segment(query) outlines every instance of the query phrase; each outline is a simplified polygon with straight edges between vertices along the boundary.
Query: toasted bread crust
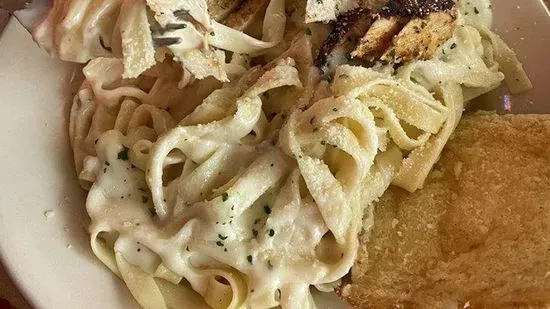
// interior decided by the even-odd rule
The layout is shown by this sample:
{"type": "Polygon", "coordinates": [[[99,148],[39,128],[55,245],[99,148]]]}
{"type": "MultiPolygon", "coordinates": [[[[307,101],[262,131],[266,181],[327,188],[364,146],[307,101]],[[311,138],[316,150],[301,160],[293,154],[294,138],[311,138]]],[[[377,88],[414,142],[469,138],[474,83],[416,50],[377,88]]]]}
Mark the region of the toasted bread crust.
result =
{"type": "Polygon", "coordinates": [[[507,308],[547,308],[550,303],[550,157],[550,115],[534,116],[530,115],[514,116],[476,115],[465,117],[448,145],[424,189],[412,194],[393,187],[382,197],[375,210],[375,224],[370,235],[361,235],[363,246],[352,272],[352,283],[343,285],[338,292],[356,308],[507,308]]]}

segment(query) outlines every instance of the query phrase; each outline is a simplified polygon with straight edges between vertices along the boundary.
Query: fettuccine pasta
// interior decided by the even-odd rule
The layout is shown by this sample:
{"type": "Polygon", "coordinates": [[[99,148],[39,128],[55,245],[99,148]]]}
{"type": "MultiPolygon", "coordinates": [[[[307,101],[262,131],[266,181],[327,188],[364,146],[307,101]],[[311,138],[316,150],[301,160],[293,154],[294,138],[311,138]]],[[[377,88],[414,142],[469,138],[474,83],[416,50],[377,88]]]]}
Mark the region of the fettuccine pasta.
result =
{"type": "MultiPolygon", "coordinates": [[[[506,82],[512,91],[523,91],[531,86],[513,52],[489,29],[491,14],[484,0],[482,18],[468,18],[459,4],[458,25],[452,38],[441,46],[433,59],[406,63],[395,70],[390,64],[371,67],[339,65],[328,82],[314,66],[309,34],[297,33],[286,51],[274,56],[278,44],[285,39],[285,1],[267,1],[260,40],[211,18],[205,1],[77,0],[56,2],[44,22],[37,28],[37,41],[51,53],[69,61],[88,62],[83,70],[85,79],[72,104],[69,133],[80,184],[89,191],[86,206],[91,219],[91,248],[99,259],[126,284],[138,303],[145,309],[186,308],[316,308],[310,287],[329,292],[350,270],[359,248],[358,234],[372,225],[372,205],[392,183],[412,192],[420,188],[461,118],[466,103],[506,82]],[[151,27],[175,25],[183,11],[187,17],[175,32],[162,32],[153,38],[151,27]],[[253,66],[249,60],[271,50],[266,64],[253,66]],[[175,38],[182,40],[165,47],[154,46],[155,39],[175,38]]],[[[343,12],[355,7],[354,2],[340,8],[343,12]]]]}

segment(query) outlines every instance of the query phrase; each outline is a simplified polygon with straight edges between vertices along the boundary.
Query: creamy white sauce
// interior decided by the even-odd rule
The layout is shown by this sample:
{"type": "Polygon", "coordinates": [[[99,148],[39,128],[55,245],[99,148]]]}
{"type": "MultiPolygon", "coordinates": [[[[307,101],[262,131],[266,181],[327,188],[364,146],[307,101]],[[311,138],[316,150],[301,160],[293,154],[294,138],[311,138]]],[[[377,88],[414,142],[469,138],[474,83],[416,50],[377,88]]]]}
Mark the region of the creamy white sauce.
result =
{"type": "MultiPolygon", "coordinates": [[[[161,278],[176,285],[184,278],[213,308],[267,308],[280,305],[284,308],[315,308],[309,288],[316,285],[325,289],[348,273],[355,259],[364,207],[379,197],[394,179],[415,189],[420,186],[460,117],[462,110],[462,90],[471,96],[491,90],[485,76],[499,83],[503,77],[493,68],[488,68],[483,58],[487,53],[476,30],[462,26],[453,39],[443,46],[436,59],[408,64],[395,76],[363,68],[339,66],[331,90],[335,96],[314,102],[304,111],[296,107],[283,111],[287,119],[274,129],[279,118],[268,123],[260,95],[271,89],[287,86],[303,90],[294,61],[285,59],[260,77],[250,70],[251,87],[235,83],[216,91],[176,127],[167,111],[148,104],[151,99],[145,92],[129,86],[108,90],[102,88],[116,80],[108,59],[92,62],[87,75],[91,93],[83,93],[81,99],[97,100],[104,108],[115,108],[125,96],[144,103],[120,112],[115,121],[128,122],[127,128],[109,128],[114,116],[102,109],[94,120],[85,136],[99,138],[81,165],[80,179],[92,183],[86,206],[92,221],[90,229],[94,251],[102,261],[125,280],[133,293],[142,293],[131,283],[136,268],[144,284],[152,284],[167,294],[165,283],[157,283],[154,278],[161,278]],[[416,140],[408,136],[402,126],[404,120],[424,134],[416,140]],[[485,78],[467,79],[473,74],[465,74],[471,66],[485,78]],[[434,99],[434,88],[441,92],[445,104],[434,99]],[[450,53],[442,53],[453,44],[458,44],[450,53]],[[162,179],[175,169],[172,180],[162,179]],[[411,152],[403,161],[403,154],[411,152]]],[[[471,5],[487,5],[487,1],[480,0],[461,8],[461,22],[490,23],[489,6],[473,19],[463,16],[463,10],[472,10],[471,5]]],[[[276,100],[292,99],[291,105],[311,99],[292,97],[290,92],[276,100]]],[[[75,116],[87,119],[89,111],[75,107],[75,116]]],[[[200,1],[188,3],[201,12],[200,1]]],[[[75,149],[82,152],[70,130],[75,149]]],[[[163,296],[153,302],[169,301],[170,297],[163,296]]],[[[148,300],[149,294],[135,298],[148,300]]]]}

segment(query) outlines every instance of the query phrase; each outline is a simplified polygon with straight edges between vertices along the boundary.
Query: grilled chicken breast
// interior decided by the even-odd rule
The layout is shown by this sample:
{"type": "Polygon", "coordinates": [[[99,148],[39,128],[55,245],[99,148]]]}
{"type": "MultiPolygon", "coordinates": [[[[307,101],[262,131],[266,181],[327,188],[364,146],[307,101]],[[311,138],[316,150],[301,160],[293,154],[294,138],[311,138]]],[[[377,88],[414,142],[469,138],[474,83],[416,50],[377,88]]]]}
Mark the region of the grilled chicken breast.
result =
{"type": "Polygon", "coordinates": [[[359,44],[353,52],[351,53],[352,57],[359,57],[365,60],[372,61],[377,60],[391,47],[393,38],[400,32],[404,25],[402,18],[396,17],[391,17],[387,18],[381,18],[375,21],[361,40],[359,44]]]}
{"type": "Polygon", "coordinates": [[[362,39],[357,47],[352,53],[352,57],[358,57],[368,61],[383,60],[387,61],[406,62],[416,59],[430,59],[441,45],[453,35],[456,24],[456,13],[453,9],[448,11],[434,12],[429,14],[424,18],[416,18],[410,19],[396,16],[386,17],[381,17],[375,21],[362,39]]]}
{"type": "Polygon", "coordinates": [[[416,59],[424,60],[432,58],[435,53],[441,45],[449,39],[453,35],[456,23],[456,16],[454,12],[450,11],[436,12],[431,13],[425,18],[417,18],[410,20],[400,32],[392,39],[392,46],[384,54],[381,59],[388,61],[398,61],[407,62],[416,59]]]}

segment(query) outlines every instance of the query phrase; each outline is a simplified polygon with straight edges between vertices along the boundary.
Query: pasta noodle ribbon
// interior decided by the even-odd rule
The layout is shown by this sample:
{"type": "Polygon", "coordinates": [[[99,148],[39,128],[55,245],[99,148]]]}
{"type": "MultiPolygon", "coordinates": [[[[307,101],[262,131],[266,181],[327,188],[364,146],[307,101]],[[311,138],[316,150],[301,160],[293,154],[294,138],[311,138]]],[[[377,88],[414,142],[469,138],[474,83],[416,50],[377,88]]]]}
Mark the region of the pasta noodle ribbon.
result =
{"type": "MultiPolygon", "coordinates": [[[[398,68],[381,64],[370,68],[347,65],[337,67],[333,80],[322,80],[319,70],[312,66],[312,46],[308,34],[297,34],[286,51],[280,52],[286,24],[284,0],[267,1],[261,39],[251,37],[210,18],[205,0],[180,1],[140,0],[77,0],[69,2],[55,1],[53,9],[37,31],[38,42],[64,59],[90,63],[83,70],[85,79],[72,104],[69,131],[76,169],[82,186],[89,191],[85,206],[90,216],[91,247],[95,255],[126,284],[138,303],[145,309],[204,308],[226,309],[257,308],[316,308],[309,287],[330,292],[351,269],[359,249],[358,233],[368,232],[373,223],[373,204],[392,183],[411,192],[420,189],[462,116],[465,104],[506,81],[511,91],[522,91],[532,86],[512,51],[487,26],[492,14],[484,9],[476,18],[460,13],[454,36],[440,48],[433,59],[409,62],[398,68]],[[173,33],[152,34],[145,28],[170,25],[177,20],[185,24],[173,33]],[[153,47],[154,35],[166,39],[175,35],[183,41],[168,47],[153,47]],[[251,57],[268,53],[269,63],[252,67],[251,57]],[[87,35],[83,29],[95,29],[87,35]]],[[[356,6],[356,2],[328,1],[324,4],[309,0],[306,6],[334,8],[327,16],[356,6]]],[[[324,20],[323,14],[309,18],[324,20]]]]}

